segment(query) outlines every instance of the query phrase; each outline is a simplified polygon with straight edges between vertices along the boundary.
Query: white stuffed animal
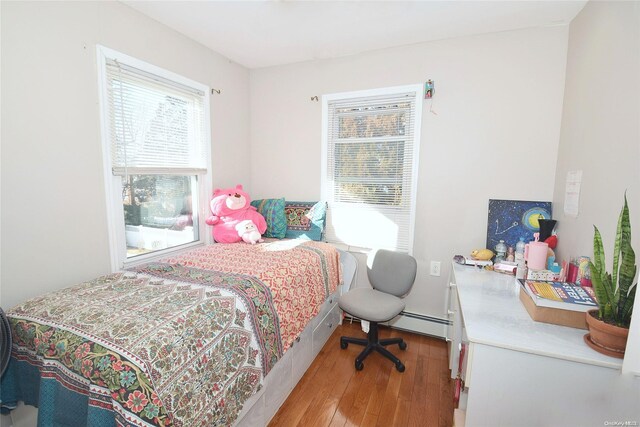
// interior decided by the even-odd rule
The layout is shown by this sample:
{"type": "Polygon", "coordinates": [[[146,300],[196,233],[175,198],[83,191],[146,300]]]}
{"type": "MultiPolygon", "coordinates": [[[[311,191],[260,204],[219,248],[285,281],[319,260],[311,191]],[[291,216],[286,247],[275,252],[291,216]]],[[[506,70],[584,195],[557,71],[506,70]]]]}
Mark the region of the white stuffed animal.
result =
{"type": "Polygon", "coordinates": [[[243,220],[237,224],[235,228],[240,236],[244,242],[253,244],[264,241],[261,237],[261,235],[256,225],[250,220],[243,220]]]}

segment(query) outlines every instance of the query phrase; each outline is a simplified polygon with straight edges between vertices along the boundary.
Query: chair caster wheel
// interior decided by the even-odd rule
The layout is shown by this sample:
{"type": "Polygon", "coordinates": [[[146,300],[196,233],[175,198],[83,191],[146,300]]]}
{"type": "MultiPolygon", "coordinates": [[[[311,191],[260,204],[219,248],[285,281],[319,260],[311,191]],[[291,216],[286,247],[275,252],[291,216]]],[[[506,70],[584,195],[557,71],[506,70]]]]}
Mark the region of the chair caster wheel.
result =
{"type": "Polygon", "coordinates": [[[406,342],[403,341],[399,343],[399,346],[400,350],[406,350],[407,346],[406,342]]]}
{"type": "Polygon", "coordinates": [[[355,364],[355,368],[357,371],[361,371],[365,365],[361,362],[356,361],[355,364]]]}
{"type": "Polygon", "coordinates": [[[348,343],[346,341],[342,341],[341,339],[340,344],[341,349],[346,349],[348,347],[348,343]]]}
{"type": "Polygon", "coordinates": [[[397,362],[395,366],[396,366],[396,368],[399,372],[403,372],[405,371],[405,367],[403,363],[401,362],[397,362]]]}

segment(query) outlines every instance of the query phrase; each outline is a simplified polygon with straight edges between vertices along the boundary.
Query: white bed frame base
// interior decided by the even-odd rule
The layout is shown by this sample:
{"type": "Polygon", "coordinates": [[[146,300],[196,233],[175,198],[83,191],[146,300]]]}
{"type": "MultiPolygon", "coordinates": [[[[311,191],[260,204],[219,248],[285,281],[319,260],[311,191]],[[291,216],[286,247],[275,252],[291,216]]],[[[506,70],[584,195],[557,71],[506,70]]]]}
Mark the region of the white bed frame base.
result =
{"type": "Polygon", "coordinates": [[[339,249],[340,255],[340,261],[342,266],[343,284],[324,302],[318,315],[312,319],[300,335],[299,339],[294,343],[277,363],[265,379],[261,390],[245,402],[243,409],[233,427],[249,427],[266,426],[273,417],[302,377],[342,319],[342,313],[337,303],[340,295],[347,292],[355,282],[357,274],[357,259],[350,253],[339,249]]]}
{"type": "Polygon", "coordinates": [[[340,294],[339,290],[326,300],[319,314],[309,323],[293,346],[289,348],[267,376],[264,381],[262,389],[255,395],[246,401],[235,425],[237,427],[249,427],[266,426],[273,417],[302,377],[335,329],[340,322],[341,312],[336,302],[340,294]]]}

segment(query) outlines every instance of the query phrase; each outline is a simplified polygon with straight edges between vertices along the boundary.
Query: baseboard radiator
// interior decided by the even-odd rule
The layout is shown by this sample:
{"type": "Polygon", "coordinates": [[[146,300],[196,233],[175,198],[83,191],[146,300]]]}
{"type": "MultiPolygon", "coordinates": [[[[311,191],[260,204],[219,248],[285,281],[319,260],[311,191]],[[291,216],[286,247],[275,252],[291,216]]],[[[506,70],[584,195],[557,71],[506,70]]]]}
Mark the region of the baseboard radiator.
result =
{"type": "MultiPolygon", "coordinates": [[[[394,328],[408,331],[420,334],[433,336],[445,339],[447,327],[451,324],[449,320],[431,316],[415,313],[403,311],[395,318],[388,322],[384,322],[383,324],[394,328]]],[[[345,312],[345,317],[346,321],[352,320],[359,321],[359,319],[351,316],[345,312]]]]}

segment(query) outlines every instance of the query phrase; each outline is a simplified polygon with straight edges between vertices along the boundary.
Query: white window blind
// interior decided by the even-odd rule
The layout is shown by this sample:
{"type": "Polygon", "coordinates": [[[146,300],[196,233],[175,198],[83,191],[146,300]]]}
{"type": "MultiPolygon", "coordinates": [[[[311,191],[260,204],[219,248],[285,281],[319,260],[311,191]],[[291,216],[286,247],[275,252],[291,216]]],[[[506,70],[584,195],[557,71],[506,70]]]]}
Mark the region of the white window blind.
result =
{"type": "Polygon", "coordinates": [[[323,170],[323,195],[329,203],[329,212],[327,222],[327,239],[334,242],[367,248],[385,248],[408,252],[412,251],[418,152],[421,109],[420,97],[421,85],[379,91],[386,93],[361,96],[356,93],[330,96],[325,100],[326,130],[326,166],[323,170]]]}
{"type": "Polygon", "coordinates": [[[205,212],[210,195],[210,162],[209,89],[206,85],[100,45],[96,47],[100,92],[105,181],[111,262],[113,271],[157,258],[185,248],[205,244],[211,234],[203,232],[205,212]]]}
{"type": "Polygon", "coordinates": [[[136,68],[112,59],[107,59],[105,67],[107,100],[109,121],[109,135],[111,142],[111,160],[114,174],[120,175],[142,172],[166,173],[177,174],[206,173],[207,161],[206,157],[205,98],[206,94],[202,91],[136,68]]]}

